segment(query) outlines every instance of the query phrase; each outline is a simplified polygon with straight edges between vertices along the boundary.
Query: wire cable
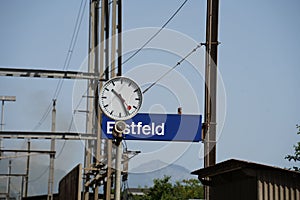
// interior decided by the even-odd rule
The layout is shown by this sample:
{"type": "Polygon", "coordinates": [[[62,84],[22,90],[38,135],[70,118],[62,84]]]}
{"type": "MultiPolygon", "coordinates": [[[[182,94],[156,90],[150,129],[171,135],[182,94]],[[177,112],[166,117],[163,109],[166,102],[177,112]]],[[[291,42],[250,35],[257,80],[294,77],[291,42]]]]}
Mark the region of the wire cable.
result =
{"type": "MultiPolygon", "coordinates": [[[[85,0],[84,7],[83,4],[84,0],[82,0],[81,3],[79,11],[77,17],[74,30],[67,55],[65,60],[63,69],[65,70],[69,67],[70,61],[72,57],[74,48],[77,41],[79,29],[81,25],[86,5],[86,1],[85,0]],[[83,10],[81,13],[82,6],[83,10]]],[[[130,60],[135,56],[143,49],[161,32],[173,19],[179,12],[187,2],[189,0],[185,0],[173,14],[154,35],[147,40],[137,51],[124,61],[121,63],[123,64],[127,63],[130,60]]],[[[47,108],[44,114],[41,119],[38,123],[34,128],[33,130],[35,130],[39,128],[44,122],[47,118],[49,114],[51,111],[52,101],[47,108]]],[[[63,83],[64,79],[60,79],[54,93],[54,98],[52,99],[57,99],[59,95],[62,88],[63,83]]],[[[110,70],[110,73],[111,72],[117,68],[115,67],[115,68],[110,70]]],[[[103,71],[105,72],[109,67],[108,65],[107,68],[103,71]]],[[[104,73],[100,76],[102,77],[106,74],[104,73]]]]}
{"type": "MultiPolygon", "coordinates": [[[[83,4],[84,0],[82,0],[81,3],[79,11],[77,17],[73,33],[72,37],[67,54],[67,55],[64,62],[63,69],[63,70],[67,70],[69,68],[70,62],[72,58],[74,49],[77,42],[79,32],[82,22],[87,1],[85,1],[84,6],[83,4]],[[81,7],[83,6],[83,8],[81,7]],[[84,11],[81,11],[82,10],[84,11]]],[[[60,79],[54,94],[54,99],[58,98],[59,95],[64,81],[64,79],[60,79]]]]}
{"type": "MultiPolygon", "coordinates": [[[[66,57],[64,62],[63,69],[63,70],[67,70],[69,67],[72,57],[77,41],[79,33],[80,28],[82,23],[86,5],[86,2],[88,1],[82,0],[79,9],[76,20],[74,29],[66,57]]],[[[51,111],[52,105],[52,101],[51,101],[45,112],[40,120],[34,128],[33,130],[35,130],[39,128],[45,121],[49,115],[51,111]]],[[[53,99],[57,99],[61,91],[63,84],[64,80],[60,79],[56,87],[53,97],[53,99]]],[[[29,182],[34,182],[38,180],[46,173],[49,168],[48,166],[38,177],[32,180],[28,181],[29,182]]],[[[66,141],[65,141],[57,157],[59,157],[61,154],[65,145],[66,141]]],[[[73,117],[72,120],[73,122],[73,117]]]]}
{"type": "Polygon", "coordinates": [[[46,167],[44,171],[38,176],[36,177],[32,180],[28,180],[28,183],[31,183],[36,181],[43,177],[45,174],[50,168],[50,166],[46,167]]]}
{"type": "Polygon", "coordinates": [[[47,118],[51,110],[52,104],[53,103],[50,103],[47,108],[45,112],[42,117],[33,129],[33,130],[37,130],[44,122],[47,118]]]}
{"type": "Polygon", "coordinates": [[[82,101],[84,97],[87,93],[89,89],[89,88],[92,83],[89,83],[87,88],[83,94],[82,94],[80,99],[78,103],[73,111],[74,112],[71,119],[68,130],[69,133],[71,131],[72,125],[74,122],[74,117],[76,110],[78,110],[79,107],[82,102],[82,101]]]}
{"type": "MultiPolygon", "coordinates": [[[[150,43],[164,28],[168,25],[179,12],[187,2],[189,0],[185,0],[179,7],[172,15],[162,26],[159,30],[148,39],[144,44],[129,57],[124,61],[123,60],[122,65],[126,63],[134,57],[150,43]]],[[[108,65],[104,71],[104,72],[101,76],[102,78],[105,74],[105,71],[108,70],[109,66],[108,65]]],[[[117,67],[115,67],[108,72],[110,72],[114,71],[117,67]]]]}
{"type": "Polygon", "coordinates": [[[195,52],[197,52],[195,51],[203,45],[204,44],[198,44],[197,46],[184,57],[171,68],[160,77],[154,82],[143,91],[143,95],[145,93],[155,85],[168,74],[172,71],[177,67],[185,60],[191,55],[195,52]]]}
{"type": "MultiPolygon", "coordinates": [[[[60,157],[66,144],[66,140],[64,140],[64,142],[57,156],[56,155],[56,159],[60,157]]],[[[83,96],[88,92],[88,88],[83,94],[80,100],[74,110],[74,112],[77,110],[81,103],[83,99],[83,96]]],[[[72,116],[69,126],[68,131],[69,132],[71,131],[72,125],[74,122],[74,116],[75,112],[72,116]]]]}
{"type": "MultiPolygon", "coordinates": [[[[76,20],[74,30],[72,36],[67,53],[64,63],[63,68],[63,70],[67,70],[69,68],[70,62],[72,58],[73,52],[76,45],[79,33],[80,28],[83,20],[83,17],[85,12],[86,2],[88,1],[82,0],[80,5],[76,20]]],[[[51,101],[47,108],[42,117],[33,129],[33,130],[37,130],[45,121],[51,112],[52,103],[51,101]]],[[[58,82],[52,99],[57,99],[61,91],[63,85],[64,79],[60,79],[58,82]]]]}

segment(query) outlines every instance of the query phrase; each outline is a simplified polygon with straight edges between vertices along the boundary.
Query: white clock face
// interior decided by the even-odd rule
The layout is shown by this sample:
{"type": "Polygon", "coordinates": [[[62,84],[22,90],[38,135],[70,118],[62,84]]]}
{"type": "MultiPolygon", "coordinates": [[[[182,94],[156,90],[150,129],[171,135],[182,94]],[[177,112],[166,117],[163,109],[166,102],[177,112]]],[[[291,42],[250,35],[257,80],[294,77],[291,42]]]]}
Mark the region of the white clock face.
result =
{"type": "Polygon", "coordinates": [[[99,95],[99,101],[100,107],[105,115],[115,120],[127,120],[131,118],[136,115],[140,108],[142,103],[142,92],[139,86],[132,80],[128,78],[122,77],[115,77],[106,82],[101,89],[99,95]]]}

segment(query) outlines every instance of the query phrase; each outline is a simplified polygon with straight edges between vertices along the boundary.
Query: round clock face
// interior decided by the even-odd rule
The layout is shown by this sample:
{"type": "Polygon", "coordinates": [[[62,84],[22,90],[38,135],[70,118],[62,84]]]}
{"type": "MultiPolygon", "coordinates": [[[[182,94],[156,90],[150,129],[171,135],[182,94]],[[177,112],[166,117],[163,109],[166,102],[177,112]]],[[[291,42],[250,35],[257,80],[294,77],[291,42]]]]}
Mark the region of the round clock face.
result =
{"type": "Polygon", "coordinates": [[[106,82],[101,89],[99,95],[99,101],[100,107],[105,115],[115,120],[127,120],[131,118],[136,115],[139,110],[141,106],[143,97],[142,96],[142,92],[139,86],[132,80],[128,78],[124,77],[115,77],[106,82]]]}

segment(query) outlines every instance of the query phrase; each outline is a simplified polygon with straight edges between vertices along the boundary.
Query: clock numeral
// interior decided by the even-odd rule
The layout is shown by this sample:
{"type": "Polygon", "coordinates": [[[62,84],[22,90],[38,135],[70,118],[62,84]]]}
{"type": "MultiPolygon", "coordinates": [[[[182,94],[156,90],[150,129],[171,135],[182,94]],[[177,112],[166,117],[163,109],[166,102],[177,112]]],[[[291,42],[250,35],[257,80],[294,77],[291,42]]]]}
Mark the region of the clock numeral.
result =
{"type": "Polygon", "coordinates": [[[140,89],[136,89],[136,90],[133,91],[136,92],[140,89]]]}
{"type": "Polygon", "coordinates": [[[129,81],[128,87],[130,87],[132,83],[130,82],[129,81]]]}
{"type": "Polygon", "coordinates": [[[133,108],[137,109],[136,105],[135,107],[134,105],[133,108]]]}
{"type": "Polygon", "coordinates": [[[113,109],[110,113],[111,116],[113,112],[113,109]]]}
{"type": "Polygon", "coordinates": [[[140,98],[135,98],[135,100],[140,100],[140,98]]]}
{"type": "Polygon", "coordinates": [[[109,91],[109,89],[107,88],[104,89],[107,91],[109,91]]]}
{"type": "Polygon", "coordinates": [[[112,85],[115,86],[115,84],[112,80],[112,85]]]}
{"type": "Polygon", "coordinates": [[[107,97],[105,96],[103,96],[102,99],[107,99],[107,97]]]}
{"type": "Polygon", "coordinates": [[[108,107],[108,104],[107,104],[103,106],[105,107],[104,108],[108,107]]]}
{"type": "Polygon", "coordinates": [[[119,117],[121,117],[121,113],[119,113],[119,117]]]}

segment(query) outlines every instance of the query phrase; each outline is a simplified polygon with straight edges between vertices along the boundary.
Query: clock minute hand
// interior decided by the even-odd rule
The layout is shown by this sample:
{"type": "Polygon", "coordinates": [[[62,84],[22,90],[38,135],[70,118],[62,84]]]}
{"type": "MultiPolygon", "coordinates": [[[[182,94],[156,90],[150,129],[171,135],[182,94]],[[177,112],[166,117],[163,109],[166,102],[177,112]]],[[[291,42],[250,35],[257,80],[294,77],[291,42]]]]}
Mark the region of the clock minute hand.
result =
{"type": "Polygon", "coordinates": [[[114,89],[110,90],[123,102],[121,103],[125,102],[125,101],[120,94],[118,94],[114,89]]]}
{"type": "Polygon", "coordinates": [[[129,115],[129,113],[126,107],[126,105],[127,105],[125,101],[119,93],[117,93],[114,89],[110,90],[119,98],[122,103],[124,109],[127,115],[129,115]]]}

